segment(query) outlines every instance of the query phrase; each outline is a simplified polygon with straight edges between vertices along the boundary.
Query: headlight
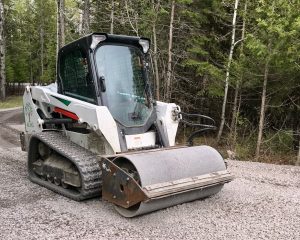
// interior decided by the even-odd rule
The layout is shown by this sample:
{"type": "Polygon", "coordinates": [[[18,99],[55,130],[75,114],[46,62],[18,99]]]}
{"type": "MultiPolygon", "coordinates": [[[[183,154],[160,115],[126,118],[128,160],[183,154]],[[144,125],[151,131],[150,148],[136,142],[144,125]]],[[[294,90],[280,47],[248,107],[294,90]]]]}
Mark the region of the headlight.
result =
{"type": "Polygon", "coordinates": [[[149,51],[150,45],[150,41],[147,39],[143,39],[142,37],[139,41],[139,43],[142,47],[143,48],[143,52],[146,53],[149,51]]]}
{"type": "Polygon", "coordinates": [[[106,36],[104,35],[93,35],[92,38],[92,42],[90,47],[92,48],[90,49],[95,49],[97,45],[101,42],[106,40],[106,36]]]}

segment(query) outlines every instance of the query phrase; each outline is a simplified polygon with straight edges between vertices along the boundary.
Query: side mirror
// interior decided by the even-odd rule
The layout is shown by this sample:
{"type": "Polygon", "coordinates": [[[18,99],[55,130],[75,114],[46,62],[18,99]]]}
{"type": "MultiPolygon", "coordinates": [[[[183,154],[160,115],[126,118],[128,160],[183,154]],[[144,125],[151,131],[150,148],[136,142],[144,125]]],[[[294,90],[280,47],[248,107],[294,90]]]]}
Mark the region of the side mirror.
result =
{"type": "Polygon", "coordinates": [[[100,76],[99,78],[99,82],[98,80],[100,87],[100,88],[102,91],[103,92],[107,91],[106,90],[105,77],[104,76],[100,76]]]}

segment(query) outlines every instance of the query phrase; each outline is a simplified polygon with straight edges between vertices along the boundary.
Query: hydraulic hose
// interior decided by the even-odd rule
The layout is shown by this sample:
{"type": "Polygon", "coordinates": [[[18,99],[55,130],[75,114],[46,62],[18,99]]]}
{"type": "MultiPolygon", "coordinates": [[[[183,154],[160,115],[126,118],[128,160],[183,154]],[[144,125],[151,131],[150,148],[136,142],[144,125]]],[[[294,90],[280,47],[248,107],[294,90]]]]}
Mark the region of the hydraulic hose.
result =
{"type": "Polygon", "coordinates": [[[178,119],[184,124],[193,127],[200,127],[201,129],[195,131],[191,133],[192,134],[188,137],[187,144],[189,146],[193,146],[193,139],[197,136],[205,132],[209,131],[216,130],[215,121],[215,120],[208,116],[200,114],[193,114],[182,112],[178,112],[178,119]],[[188,121],[183,118],[186,117],[196,117],[200,119],[205,120],[210,122],[209,124],[197,123],[188,121]]]}

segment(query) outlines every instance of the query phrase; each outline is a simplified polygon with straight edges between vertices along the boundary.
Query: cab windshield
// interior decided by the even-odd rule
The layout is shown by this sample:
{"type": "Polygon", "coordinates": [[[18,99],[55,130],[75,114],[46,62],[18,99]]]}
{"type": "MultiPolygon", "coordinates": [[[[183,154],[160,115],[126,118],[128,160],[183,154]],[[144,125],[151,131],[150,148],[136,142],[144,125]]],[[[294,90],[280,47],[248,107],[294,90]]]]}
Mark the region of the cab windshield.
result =
{"type": "Polygon", "coordinates": [[[107,99],[108,97],[108,107],[113,117],[121,124],[128,127],[139,126],[144,125],[151,114],[152,108],[146,88],[145,74],[143,57],[139,49],[133,46],[103,45],[97,49],[95,55],[98,74],[99,79],[105,80],[107,99]]]}

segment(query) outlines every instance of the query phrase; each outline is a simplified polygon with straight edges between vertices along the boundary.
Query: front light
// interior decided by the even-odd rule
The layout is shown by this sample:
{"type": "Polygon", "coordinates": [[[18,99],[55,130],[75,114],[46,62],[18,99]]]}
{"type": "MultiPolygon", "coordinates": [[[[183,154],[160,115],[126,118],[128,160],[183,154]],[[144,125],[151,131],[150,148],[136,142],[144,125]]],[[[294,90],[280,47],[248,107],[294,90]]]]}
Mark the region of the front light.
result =
{"type": "Polygon", "coordinates": [[[92,37],[92,41],[91,46],[90,44],[91,49],[95,49],[97,45],[101,42],[106,40],[106,36],[104,35],[93,35],[92,37]]]}
{"type": "Polygon", "coordinates": [[[139,42],[140,45],[142,46],[144,54],[145,53],[147,53],[150,47],[150,41],[147,39],[140,39],[139,42]]]}

